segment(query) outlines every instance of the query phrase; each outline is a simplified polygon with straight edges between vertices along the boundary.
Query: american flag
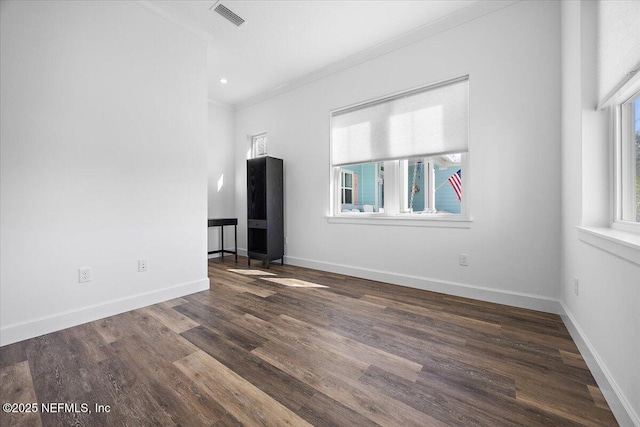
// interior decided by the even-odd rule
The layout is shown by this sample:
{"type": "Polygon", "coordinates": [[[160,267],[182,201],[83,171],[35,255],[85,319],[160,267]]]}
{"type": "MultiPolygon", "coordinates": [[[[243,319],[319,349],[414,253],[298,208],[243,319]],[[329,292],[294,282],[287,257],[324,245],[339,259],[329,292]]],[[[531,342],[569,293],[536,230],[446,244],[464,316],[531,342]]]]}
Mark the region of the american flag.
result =
{"type": "Polygon", "coordinates": [[[461,170],[459,169],[456,173],[452,174],[448,179],[448,180],[456,194],[459,201],[461,201],[461,170]]]}

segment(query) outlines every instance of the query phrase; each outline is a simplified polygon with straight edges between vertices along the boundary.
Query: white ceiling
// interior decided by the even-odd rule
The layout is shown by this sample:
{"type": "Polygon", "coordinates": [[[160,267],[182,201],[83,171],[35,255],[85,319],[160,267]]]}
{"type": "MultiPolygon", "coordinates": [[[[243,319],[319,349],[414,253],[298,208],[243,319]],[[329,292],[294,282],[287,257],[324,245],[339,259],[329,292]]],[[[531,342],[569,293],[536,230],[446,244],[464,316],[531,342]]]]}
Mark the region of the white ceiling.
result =
{"type": "Polygon", "coordinates": [[[261,0],[184,1],[150,0],[145,3],[166,16],[206,37],[209,42],[208,57],[209,99],[231,105],[239,104],[360,53],[407,34],[476,3],[478,0],[365,0],[361,1],[301,0],[261,0]],[[210,9],[216,3],[221,3],[247,21],[238,28],[210,9]],[[225,86],[219,82],[223,76],[229,81],[225,86]]]}

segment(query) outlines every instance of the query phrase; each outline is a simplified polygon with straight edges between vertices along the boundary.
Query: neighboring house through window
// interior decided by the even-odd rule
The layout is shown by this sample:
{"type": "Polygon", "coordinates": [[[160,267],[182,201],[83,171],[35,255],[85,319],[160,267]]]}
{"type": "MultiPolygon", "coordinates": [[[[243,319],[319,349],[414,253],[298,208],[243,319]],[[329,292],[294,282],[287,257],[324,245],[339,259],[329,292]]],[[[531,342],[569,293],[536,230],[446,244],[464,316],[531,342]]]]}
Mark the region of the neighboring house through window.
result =
{"type": "Polygon", "coordinates": [[[406,178],[407,184],[402,205],[403,211],[410,213],[427,213],[432,214],[437,213],[460,214],[462,197],[462,153],[406,160],[406,165],[401,163],[401,169],[404,177],[406,166],[406,178]]]}

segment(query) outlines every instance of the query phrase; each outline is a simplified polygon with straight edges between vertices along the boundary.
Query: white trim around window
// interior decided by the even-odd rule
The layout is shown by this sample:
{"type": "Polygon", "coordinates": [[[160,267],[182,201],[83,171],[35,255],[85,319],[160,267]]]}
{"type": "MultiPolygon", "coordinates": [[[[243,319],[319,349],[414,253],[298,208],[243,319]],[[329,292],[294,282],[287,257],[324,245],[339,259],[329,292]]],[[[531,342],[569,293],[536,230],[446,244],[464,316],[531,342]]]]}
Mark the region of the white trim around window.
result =
{"type": "Polygon", "coordinates": [[[353,215],[327,216],[327,222],[333,224],[348,224],[386,226],[403,226],[420,227],[443,228],[470,228],[474,220],[463,218],[455,218],[451,215],[442,215],[434,214],[427,216],[418,217],[417,215],[401,215],[389,216],[373,214],[361,214],[359,215],[353,215]]]}
{"type": "Polygon", "coordinates": [[[640,265],[640,235],[634,233],[630,233],[613,228],[601,227],[577,227],[579,239],[583,242],[639,265],[640,265]]]}
{"type": "Polygon", "coordinates": [[[267,132],[263,132],[249,136],[250,141],[249,154],[248,158],[255,158],[267,155],[267,143],[268,141],[267,136],[267,132]]]}
{"type": "Polygon", "coordinates": [[[590,245],[636,264],[640,265],[640,222],[625,220],[629,213],[625,211],[625,203],[628,210],[628,204],[625,200],[625,188],[632,184],[629,171],[631,160],[629,156],[633,154],[629,149],[632,126],[629,122],[628,109],[625,113],[625,107],[632,100],[640,95],[640,72],[636,71],[630,73],[628,78],[610,95],[603,99],[598,106],[598,110],[608,110],[610,119],[610,132],[609,137],[612,156],[611,169],[611,215],[609,227],[577,226],[579,240],[590,245]]]}
{"type": "Polygon", "coordinates": [[[640,223],[636,219],[638,214],[636,191],[637,179],[634,116],[633,101],[640,97],[640,73],[636,72],[634,76],[621,86],[615,94],[607,99],[600,107],[609,109],[611,128],[611,135],[613,150],[612,181],[613,203],[611,227],[618,230],[640,234],[640,223]]]}

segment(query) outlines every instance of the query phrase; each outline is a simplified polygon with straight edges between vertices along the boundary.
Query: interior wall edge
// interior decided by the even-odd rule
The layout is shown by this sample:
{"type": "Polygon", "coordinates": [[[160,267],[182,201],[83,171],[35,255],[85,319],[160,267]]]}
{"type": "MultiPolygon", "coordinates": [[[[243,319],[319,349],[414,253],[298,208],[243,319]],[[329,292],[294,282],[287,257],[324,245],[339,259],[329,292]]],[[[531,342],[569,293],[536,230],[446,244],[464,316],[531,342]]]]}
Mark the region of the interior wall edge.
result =
{"type": "Polygon", "coordinates": [[[155,304],[209,289],[210,283],[208,277],[198,280],[180,284],[153,291],[130,296],[123,298],[55,314],[50,316],[38,318],[26,322],[0,327],[0,346],[3,346],[86,323],[155,304]]]}
{"type": "Polygon", "coordinates": [[[640,416],[636,414],[628,400],[619,387],[587,336],[573,315],[561,299],[559,302],[562,312],[560,314],[563,321],[604,396],[614,415],[621,427],[630,426],[640,426],[640,416]]]}

